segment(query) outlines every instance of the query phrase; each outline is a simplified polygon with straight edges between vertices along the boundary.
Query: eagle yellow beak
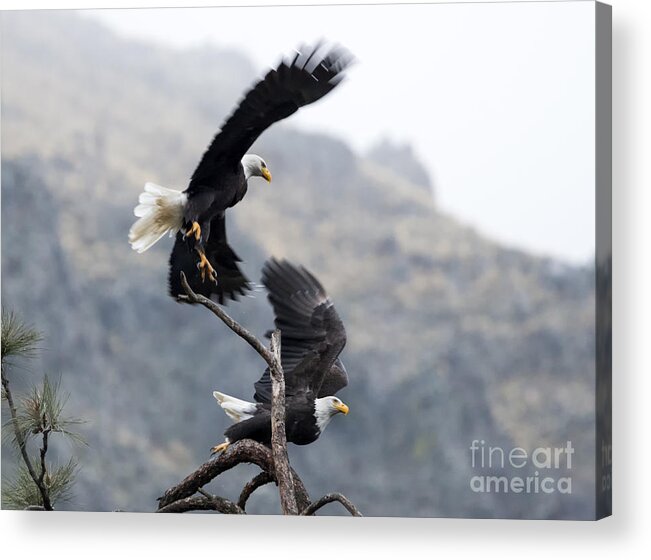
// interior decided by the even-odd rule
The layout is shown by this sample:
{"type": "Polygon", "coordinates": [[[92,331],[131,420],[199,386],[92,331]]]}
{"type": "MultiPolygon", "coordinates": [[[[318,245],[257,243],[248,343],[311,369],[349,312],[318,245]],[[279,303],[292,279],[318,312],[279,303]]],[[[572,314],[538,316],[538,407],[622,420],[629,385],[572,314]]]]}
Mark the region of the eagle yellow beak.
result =
{"type": "Polygon", "coordinates": [[[262,169],[262,175],[265,180],[270,183],[272,180],[272,176],[270,171],[266,167],[262,169]]]}
{"type": "Polygon", "coordinates": [[[349,408],[346,404],[342,403],[340,404],[336,404],[334,405],[335,409],[344,414],[345,415],[347,415],[349,412],[349,408]]]}

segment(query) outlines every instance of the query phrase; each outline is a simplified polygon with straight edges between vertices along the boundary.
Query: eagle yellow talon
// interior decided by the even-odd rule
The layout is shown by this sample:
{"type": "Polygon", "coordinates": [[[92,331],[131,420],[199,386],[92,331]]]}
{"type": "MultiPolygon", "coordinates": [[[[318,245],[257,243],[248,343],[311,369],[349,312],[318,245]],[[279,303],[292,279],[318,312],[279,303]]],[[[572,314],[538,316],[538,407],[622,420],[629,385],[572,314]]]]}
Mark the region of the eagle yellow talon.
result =
{"type": "Polygon", "coordinates": [[[217,274],[202,250],[197,250],[200,257],[200,261],[197,265],[201,273],[202,282],[205,282],[206,278],[206,274],[217,285],[217,274]]]}
{"type": "Polygon", "coordinates": [[[211,448],[211,455],[215,455],[216,454],[224,451],[229,447],[230,443],[228,442],[224,442],[211,448]]]}
{"type": "Polygon", "coordinates": [[[188,237],[192,235],[194,235],[195,239],[198,243],[201,237],[201,228],[198,222],[194,221],[193,221],[191,225],[186,231],[185,233],[186,237],[188,237]]]}

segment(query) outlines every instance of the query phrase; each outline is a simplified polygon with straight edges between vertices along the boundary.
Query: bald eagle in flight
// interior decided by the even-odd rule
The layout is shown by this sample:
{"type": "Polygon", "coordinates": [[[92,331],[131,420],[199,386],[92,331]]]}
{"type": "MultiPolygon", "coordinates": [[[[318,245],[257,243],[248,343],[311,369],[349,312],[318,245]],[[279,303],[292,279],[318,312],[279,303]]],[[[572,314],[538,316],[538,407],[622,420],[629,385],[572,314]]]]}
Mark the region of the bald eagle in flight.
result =
{"type": "MultiPolygon", "coordinates": [[[[287,441],[300,445],[312,443],[319,437],[334,415],[339,413],[348,414],[349,407],[334,395],[348,384],[347,372],[338,356],[346,344],[346,331],[333,303],[318,280],[303,267],[293,265],[286,261],[271,259],[264,264],[262,281],[268,292],[268,298],[274,310],[276,328],[281,331],[281,359],[286,385],[286,431],[287,441]]],[[[212,394],[234,424],[225,431],[225,441],[211,449],[213,454],[223,451],[232,443],[247,438],[268,445],[271,440],[271,379],[268,367],[259,381],[255,383],[254,402],[248,402],[216,391],[212,394]]]]}
{"type": "Polygon", "coordinates": [[[250,288],[250,283],[238,266],[239,258],[227,243],[224,211],[242,200],[247,191],[247,182],[252,177],[260,177],[271,183],[271,173],[265,161],[258,155],[246,153],[257,138],[271,125],[295,113],[299,108],[321,99],[340,83],[353,57],[342,47],[319,46],[296,53],[292,60],[285,60],[275,69],[270,70],[244,97],[209,145],[193,174],[187,188],[182,192],[147,183],[134,212],[138,218],[129,231],[129,241],[133,249],[140,253],[145,251],[167,233],[177,234],[169,264],[169,290],[172,298],[184,293],[180,281],[180,271],[184,272],[191,289],[207,297],[215,297],[221,304],[226,299],[236,299],[250,288]]]}

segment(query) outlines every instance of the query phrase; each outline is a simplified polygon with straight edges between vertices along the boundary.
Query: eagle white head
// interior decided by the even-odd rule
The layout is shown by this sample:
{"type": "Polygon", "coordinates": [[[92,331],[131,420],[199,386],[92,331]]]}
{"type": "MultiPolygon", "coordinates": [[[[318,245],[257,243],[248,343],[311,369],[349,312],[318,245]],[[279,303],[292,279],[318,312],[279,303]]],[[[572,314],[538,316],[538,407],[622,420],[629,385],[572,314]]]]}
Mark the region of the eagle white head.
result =
{"type": "Polygon", "coordinates": [[[241,161],[244,170],[246,181],[251,177],[263,177],[267,182],[271,182],[272,176],[264,160],[260,156],[253,154],[246,154],[241,161]]]}
{"type": "Polygon", "coordinates": [[[338,398],[334,396],[327,396],[325,397],[315,399],[315,417],[318,428],[322,432],[335,414],[342,413],[347,416],[350,408],[338,398]]]}

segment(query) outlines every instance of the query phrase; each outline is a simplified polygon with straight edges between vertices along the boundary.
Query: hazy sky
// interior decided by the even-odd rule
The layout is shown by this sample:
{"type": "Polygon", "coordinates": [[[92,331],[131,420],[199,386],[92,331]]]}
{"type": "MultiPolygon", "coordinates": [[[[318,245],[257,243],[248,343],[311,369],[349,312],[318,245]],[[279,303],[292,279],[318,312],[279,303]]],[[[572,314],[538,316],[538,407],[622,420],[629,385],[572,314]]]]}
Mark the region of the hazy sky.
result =
{"type": "Polygon", "coordinates": [[[336,6],[119,10],[86,11],[84,15],[98,19],[122,34],[180,48],[208,44],[237,47],[249,54],[261,74],[297,45],[324,37],[347,46],[359,60],[345,84],[320,103],[292,117],[291,125],[324,130],[345,138],[362,153],[382,136],[410,142],[432,176],[439,206],[494,238],[514,246],[575,261],[585,261],[594,254],[594,4],[590,2],[544,3],[454,4],[391,6],[336,6]]]}

